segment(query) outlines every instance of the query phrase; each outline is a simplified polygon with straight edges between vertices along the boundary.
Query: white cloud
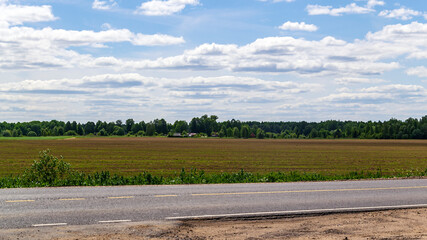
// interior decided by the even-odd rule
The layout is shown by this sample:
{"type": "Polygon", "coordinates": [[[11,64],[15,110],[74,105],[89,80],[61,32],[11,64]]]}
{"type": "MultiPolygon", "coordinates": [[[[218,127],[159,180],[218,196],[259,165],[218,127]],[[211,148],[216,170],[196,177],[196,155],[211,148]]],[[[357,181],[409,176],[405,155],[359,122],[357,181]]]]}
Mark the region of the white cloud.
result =
{"type": "Polygon", "coordinates": [[[382,79],[374,78],[370,78],[352,77],[343,77],[335,79],[335,83],[347,85],[348,84],[368,84],[379,83],[386,82],[382,79]]]}
{"type": "Polygon", "coordinates": [[[114,42],[130,42],[135,45],[143,45],[147,46],[158,45],[167,45],[183,43],[184,39],[181,37],[174,37],[167,35],[156,34],[154,35],[145,35],[138,33],[133,33],[127,29],[111,29],[97,32],[89,30],[78,31],[59,29],[53,29],[49,27],[38,30],[27,27],[11,27],[13,28],[0,29],[0,40],[8,42],[12,42],[24,45],[24,44],[40,44],[41,46],[50,47],[54,46],[64,48],[72,46],[89,46],[95,44],[114,42]]]}
{"type": "Polygon", "coordinates": [[[364,14],[376,11],[369,7],[363,7],[359,6],[354,3],[352,3],[345,6],[346,7],[333,8],[332,6],[312,5],[308,5],[306,9],[307,9],[309,15],[323,15],[340,16],[344,14],[364,14]]]}
{"type": "Polygon", "coordinates": [[[150,35],[146,35],[138,33],[134,37],[131,42],[135,45],[151,46],[170,45],[185,43],[185,40],[181,37],[175,37],[167,35],[159,34],[150,35]]]}
{"type": "Polygon", "coordinates": [[[421,12],[410,9],[404,8],[399,8],[401,9],[388,10],[384,10],[379,13],[379,17],[380,16],[388,18],[394,18],[402,20],[409,20],[413,18],[415,16],[419,16],[423,14],[421,12]]]}
{"type": "Polygon", "coordinates": [[[216,70],[220,69],[237,72],[244,72],[295,73],[301,75],[332,75],[337,79],[350,76],[354,78],[366,78],[366,75],[378,75],[394,69],[400,68],[399,58],[404,57],[411,58],[422,57],[416,54],[427,51],[427,42],[423,39],[427,39],[427,24],[414,22],[406,25],[399,24],[386,26],[380,31],[366,34],[365,39],[348,42],[330,37],[326,37],[317,41],[312,41],[288,37],[271,37],[259,39],[249,44],[241,46],[229,44],[203,44],[191,50],[186,50],[183,54],[151,60],[146,59],[127,61],[120,61],[119,67],[133,69],[148,69],[152,68],[171,69],[216,70]]]}
{"type": "Polygon", "coordinates": [[[133,33],[127,29],[111,29],[97,32],[93,31],[75,31],[59,29],[45,28],[38,30],[27,27],[13,27],[9,28],[0,28],[0,69],[33,68],[53,68],[78,66],[94,60],[88,55],[82,55],[67,48],[74,46],[106,47],[104,44],[122,42],[128,42],[134,45],[143,46],[155,46],[179,44],[185,42],[182,37],[176,37],[158,34],[152,35],[146,35],[138,33],[133,33]]]}
{"type": "Polygon", "coordinates": [[[104,1],[98,0],[94,0],[92,4],[92,8],[94,9],[103,10],[108,10],[116,6],[117,6],[117,2],[116,2],[113,0],[104,1]]]}
{"type": "Polygon", "coordinates": [[[215,70],[222,69],[237,72],[268,72],[273,73],[280,72],[307,75],[334,74],[338,76],[345,75],[365,75],[380,74],[386,71],[398,68],[399,64],[393,61],[381,62],[382,59],[389,59],[404,53],[399,52],[388,42],[378,42],[358,41],[354,43],[348,43],[329,36],[319,41],[311,41],[289,37],[270,37],[268,38],[258,39],[252,43],[243,46],[214,44],[204,44],[192,50],[187,50],[181,55],[150,60],[122,61],[120,67],[135,69],[148,69],[153,68],[172,69],[215,70]],[[390,52],[384,53],[384,49],[390,48],[390,52]]]}
{"type": "Polygon", "coordinates": [[[311,24],[307,24],[304,22],[292,22],[288,21],[279,27],[279,28],[283,30],[302,31],[308,31],[313,32],[318,30],[318,27],[315,25],[311,24]]]}
{"type": "MultiPolygon", "coordinates": [[[[244,107],[255,109],[253,113],[259,112],[264,113],[271,106],[276,106],[286,103],[292,103],[295,99],[302,100],[305,94],[314,92],[322,87],[317,84],[298,83],[292,82],[270,81],[257,78],[229,76],[176,78],[158,78],[146,77],[136,73],[128,73],[126,74],[108,74],[89,76],[74,79],[70,78],[47,80],[26,80],[21,82],[4,84],[0,86],[0,101],[12,108],[21,108],[27,112],[26,116],[31,116],[32,111],[43,112],[45,119],[53,118],[56,111],[71,115],[75,118],[76,114],[95,117],[90,113],[97,112],[102,112],[101,120],[115,119],[132,116],[136,118],[149,116],[153,119],[161,113],[178,114],[185,109],[185,116],[190,111],[194,117],[208,107],[213,114],[217,112],[222,116],[229,112],[236,112],[244,107]],[[54,107],[59,102],[64,103],[58,107],[54,107]],[[37,100],[37,105],[30,104],[37,100]],[[32,110],[28,106],[33,106],[32,110]]],[[[68,115],[63,117],[71,119],[68,115]]]]}
{"type": "Polygon", "coordinates": [[[52,21],[57,19],[52,12],[51,6],[44,5],[42,6],[25,6],[9,4],[1,3],[0,1],[0,26],[6,27],[9,25],[19,25],[25,22],[33,22],[52,21]]]}
{"type": "Polygon", "coordinates": [[[136,12],[138,14],[153,16],[157,16],[170,15],[177,13],[183,10],[186,6],[187,5],[198,5],[200,1],[196,0],[150,0],[152,1],[143,2],[136,12]]]}
{"type": "Polygon", "coordinates": [[[274,3],[281,2],[293,2],[296,0],[259,0],[257,1],[266,2],[270,1],[274,3]]]}
{"type": "Polygon", "coordinates": [[[380,0],[368,0],[367,5],[365,5],[369,8],[373,8],[377,6],[381,6],[385,5],[385,2],[380,0]]]}
{"type": "Polygon", "coordinates": [[[418,67],[411,68],[406,71],[407,74],[413,76],[423,77],[427,77],[427,68],[423,66],[416,66],[418,67]]]}
{"type": "Polygon", "coordinates": [[[417,99],[425,99],[427,96],[427,91],[424,87],[417,85],[412,85],[393,84],[387,85],[378,86],[356,90],[351,91],[350,88],[348,92],[334,93],[322,98],[321,101],[332,102],[342,102],[340,103],[353,102],[370,103],[370,104],[391,102],[400,103],[398,102],[404,103],[413,101],[417,99]]]}

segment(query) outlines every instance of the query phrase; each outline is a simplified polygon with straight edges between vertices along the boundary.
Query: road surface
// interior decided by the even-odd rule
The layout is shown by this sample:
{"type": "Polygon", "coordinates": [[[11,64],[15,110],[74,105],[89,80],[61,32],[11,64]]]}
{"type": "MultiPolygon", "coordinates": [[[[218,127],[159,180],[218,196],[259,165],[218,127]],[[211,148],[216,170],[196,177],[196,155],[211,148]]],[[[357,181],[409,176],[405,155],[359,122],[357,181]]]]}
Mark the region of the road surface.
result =
{"type": "Polygon", "coordinates": [[[297,214],[327,212],[340,212],[413,207],[427,207],[427,179],[408,179],[406,180],[391,180],[315,182],[281,183],[193,185],[151,186],[86,187],[42,188],[0,189],[0,229],[58,226],[63,225],[82,225],[112,223],[186,219],[191,218],[244,217],[297,214]]]}

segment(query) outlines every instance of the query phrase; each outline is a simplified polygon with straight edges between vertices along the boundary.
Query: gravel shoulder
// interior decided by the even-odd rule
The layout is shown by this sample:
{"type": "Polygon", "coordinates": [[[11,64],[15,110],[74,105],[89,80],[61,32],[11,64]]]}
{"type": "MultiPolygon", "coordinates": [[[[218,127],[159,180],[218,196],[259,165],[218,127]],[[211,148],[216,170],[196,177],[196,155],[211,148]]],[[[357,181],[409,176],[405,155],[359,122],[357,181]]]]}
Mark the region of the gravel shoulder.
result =
{"type": "Polygon", "coordinates": [[[427,208],[357,213],[335,214],[316,216],[302,216],[290,218],[272,219],[228,220],[193,221],[173,222],[151,222],[112,224],[83,226],[71,226],[4,230],[0,230],[0,240],[7,240],[11,239],[70,240],[80,239],[93,240],[122,239],[120,240],[136,239],[242,239],[342,239],[427,239],[427,208]]]}

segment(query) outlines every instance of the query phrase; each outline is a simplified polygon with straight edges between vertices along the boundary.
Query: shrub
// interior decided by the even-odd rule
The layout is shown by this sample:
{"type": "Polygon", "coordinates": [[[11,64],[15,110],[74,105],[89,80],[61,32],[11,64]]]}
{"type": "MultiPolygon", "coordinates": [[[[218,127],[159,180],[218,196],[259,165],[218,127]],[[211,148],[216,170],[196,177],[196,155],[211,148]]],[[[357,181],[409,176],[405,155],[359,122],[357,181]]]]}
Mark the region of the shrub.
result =
{"type": "Polygon", "coordinates": [[[28,137],[37,137],[37,136],[36,132],[32,131],[29,131],[27,134],[28,137]]]}
{"type": "Polygon", "coordinates": [[[121,136],[125,135],[125,132],[123,128],[118,126],[115,126],[113,131],[113,135],[116,135],[121,136]]]}
{"type": "Polygon", "coordinates": [[[103,127],[98,133],[97,135],[100,136],[106,136],[109,134],[107,132],[103,127]]]}
{"type": "Polygon", "coordinates": [[[56,156],[52,155],[50,149],[39,152],[39,159],[34,161],[30,168],[26,169],[22,177],[24,181],[31,186],[53,186],[58,183],[62,180],[67,179],[71,175],[70,164],[63,161],[62,155],[59,160],[56,156]]]}
{"type": "Polygon", "coordinates": [[[64,135],[67,136],[76,136],[77,135],[76,131],[72,130],[67,131],[64,135]]]}
{"type": "Polygon", "coordinates": [[[2,132],[2,136],[5,137],[11,137],[12,135],[10,131],[11,130],[6,130],[2,132]]]}

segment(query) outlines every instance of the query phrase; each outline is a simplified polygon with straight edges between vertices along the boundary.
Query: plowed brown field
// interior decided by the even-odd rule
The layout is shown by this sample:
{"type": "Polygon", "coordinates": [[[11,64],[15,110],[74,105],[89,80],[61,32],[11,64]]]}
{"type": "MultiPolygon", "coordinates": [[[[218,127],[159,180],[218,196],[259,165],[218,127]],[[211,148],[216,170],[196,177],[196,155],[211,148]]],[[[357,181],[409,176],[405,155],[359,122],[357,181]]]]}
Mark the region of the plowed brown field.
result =
{"type": "Polygon", "coordinates": [[[427,169],[427,140],[311,140],[297,139],[293,140],[221,139],[185,139],[163,138],[106,138],[95,137],[85,138],[47,140],[0,140],[0,176],[5,176],[18,174],[28,167],[37,156],[39,151],[49,148],[56,155],[63,155],[65,161],[70,162],[73,168],[86,172],[91,172],[107,170],[111,172],[129,176],[145,171],[155,174],[167,176],[180,172],[181,168],[195,168],[204,170],[210,173],[217,172],[233,172],[242,169],[250,172],[263,173],[275,171],[289,171],[293,170],[309,172],[316,172],[328,175],[342,174],[352,171],[375,171],[380,168],[384,173],[393,173],[427,169]]]}

